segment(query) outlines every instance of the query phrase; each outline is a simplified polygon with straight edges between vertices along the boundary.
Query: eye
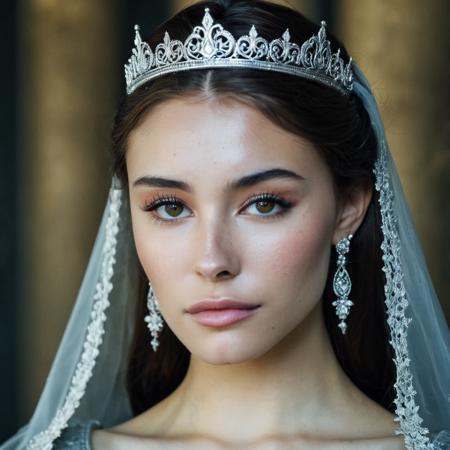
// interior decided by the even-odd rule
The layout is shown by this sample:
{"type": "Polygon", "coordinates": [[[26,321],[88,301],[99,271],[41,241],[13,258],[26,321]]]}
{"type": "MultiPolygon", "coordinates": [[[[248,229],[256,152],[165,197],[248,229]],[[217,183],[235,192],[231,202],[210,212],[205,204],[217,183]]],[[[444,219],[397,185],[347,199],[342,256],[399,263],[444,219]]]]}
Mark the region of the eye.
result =
{"type": "Polygon", "coordinates": [[[244,208],[246,209],[254,206],[254,209],[261,214],[255,214],[265,219],[270,219],[275,217],[279,217],[288,211],[293,205],[292,203],[274,193],[263,193],[261,194],[255,194],[245,203],[244,208]],[[278,208],[277,212],[272,213],[277,206],[278,208]]]}
{"type": "Polygon", "coordinates": [[[177,197],[173,196],[158,195],[157,197],[150,202],[145,204],[144,211],[152,212],[151,216],[154,220],[162,222],[175,222],[179,220],[189,216],[181,216],[180,213],[185,206],[177,197]],[[152,213],[157,210],[158,214],[152,213]]]}
{"type": "MultiPolygon", "coordinates": [[[[247,200],[241,210],[254,208],[257,212],[255,215],[264,219],[269,219],[279,217],[288,211],[293,205],[292,203],[279,196],[274,193],[263,193],[254,195],[247,200]],[[272,213],[277,206],[278,208],[277,212],[272,213]]],[[[144,205],[144,211],[151,212],[152,219],[161,222],[176,222],[184,218],[189,217],[189,215],[180,215],[186,206],[177,197],[173,196],[158,195],[155,199],[144,205]]]]}

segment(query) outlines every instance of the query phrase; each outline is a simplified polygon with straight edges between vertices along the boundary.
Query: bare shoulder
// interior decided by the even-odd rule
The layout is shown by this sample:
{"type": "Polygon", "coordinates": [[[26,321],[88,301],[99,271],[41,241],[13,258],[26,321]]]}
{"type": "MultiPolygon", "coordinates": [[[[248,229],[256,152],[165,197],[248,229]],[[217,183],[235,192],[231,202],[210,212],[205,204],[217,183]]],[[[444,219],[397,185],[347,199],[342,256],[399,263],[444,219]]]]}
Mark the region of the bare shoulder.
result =
{"type": "Polygon", "coordinates": [[[157,438],[128,435],[105,429],[93,430],[91,437],[91,450],[149,450],[174,449],[177,448],[168,444],[170,443],[157,438]]]}
{"type": "Polygon", "coordinates": [[[152,437],[132,436],[109,430],[93,430],[92,435],[92,450],[217,450],[241,450],[245,448],[249,450],[405,450],[403,439],[399,437],[393,437],[366,439],[341,439],[337,440],[327,439],[326,440],[301,438],[277,439],[244,445],[232,445],[219,442],[209,438],[194,436],[186,436],[182,438],[152,437]]]}
{"type": "MultiPolygon", "coordinates": [[[[91,438],[91,450],[122,450],[126,449],[133,450],[138,450],[142,447],[142,443],[140,439],[136,437],[119,433],[106,429],[97,429],[92,431],[91,438]]],[[[157,449],[157,447],[153,446],[150,439],[145,448],[149,450],[157,449]]]]}
{"type": "Polygon", "coordinates": [[[244,450],[383,450],[406,450],[403,438],[394,434],[391,414],[368,414],[370,419],[378,418],[378,425],[368,428],[363,421],[355,421],[354,426],[359,429],[333,437],[307,437],[300,435],[267,439],[252,443],[235,445],[206,436],[195,434],[166,433],[170,427],[168,422],[161,419],[151,421],[145,420],[145,428],[139,418],[110,429],[99,429],[93,430],[91,440],[92,450],[244,450]]]}
{"type": "Polygon", "coordinates": [[[115,431],[101,430],[95,430],[92,435],[92,450],[226,450],[233,450],[228,446],[224,446],[212,440],[196,436],[188,436],[172,438],[168,437],[148,436],[134,436],[122,434],[115,431]]]}
{"type": "Polygon", "coordinates": [[[195,432],[192,427],[187,424],[176,426],[177,409],[176,405],[159,404],[139,416],[135,417],[128,421],[109,429],[94,430],[92,434],[92,450],[239,450],[385,450],[405,450],[403,437],[395,435],[395,428],[394,415],[366,397],[358,396],[348,403],[349,407],[342,410],[338,420],[332,418],[323,429],[328,431],[315,436],[293,435],[286,437],[279,436],[242,445],[235,445],[195,432]]]}
{"type": "Polygon", "coordinates": [[[289,450],[369,450],[406,450],[403,438],[396,436],[395,437],[389,436],[390,437],[381,438],[359,439],[318,441],[314,443],[304,441],[295,446],[289,447],[289,450]]]}

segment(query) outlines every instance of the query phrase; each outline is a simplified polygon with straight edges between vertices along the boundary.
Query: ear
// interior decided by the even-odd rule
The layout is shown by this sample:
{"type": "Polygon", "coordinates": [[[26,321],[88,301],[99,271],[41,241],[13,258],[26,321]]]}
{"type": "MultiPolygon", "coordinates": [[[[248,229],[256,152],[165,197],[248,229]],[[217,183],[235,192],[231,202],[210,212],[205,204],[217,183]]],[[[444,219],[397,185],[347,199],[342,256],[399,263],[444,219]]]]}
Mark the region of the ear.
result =
{"type": "Polygon", "coordinates": [[[354,235],[363,221],[373,194],[372,182],[368,179],[351,187],[341,195],[335,230],[333,237],[333,244],[336,245],[338,241],[350,234],[354,235]]]}

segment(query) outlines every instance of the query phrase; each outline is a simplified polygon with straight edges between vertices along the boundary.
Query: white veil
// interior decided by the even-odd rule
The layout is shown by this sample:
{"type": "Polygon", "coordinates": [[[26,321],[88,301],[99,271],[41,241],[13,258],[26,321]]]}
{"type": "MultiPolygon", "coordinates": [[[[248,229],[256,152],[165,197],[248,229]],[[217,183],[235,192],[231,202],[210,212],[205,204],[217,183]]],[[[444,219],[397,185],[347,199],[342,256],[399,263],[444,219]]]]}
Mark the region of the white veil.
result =
{"type": "MultiPolygon", "coordinates": [[[[44,389],[34,413],[28,424],[1,446],[0,450],[51,449],[54,442],[71,420],[98,420],[105,428],[132,418],[132,413],[125,386],[125,379],[129,348],[133,331],[138,269],[138,262],[132,237],[128,199],[124,197],[118,181],[114,177],[91,257],[77,299],[44,389]]],[[[355,94],[359,96],[369,114],[378,142],[378,158],[374,171],[376,175],[376,188],[379,192],[384,240],[382,246],[386,283],[385,288],[387,315],[397,372],[396,385],[396,411],[399,433],[403,434],[407,450],[441,449],[450,442],[450,408],[450,334],[432,284],[396,169],[385,139],[383,124],[374,98],[366,80],[357,66],[353,65],[355,94]]]]}
{"type": "Polygon", "coordinates": [[[435,436],[442,431],[440,439],[447,439],[450,446],[450,435],[444,436],[445,431],[450,430],[450,332],[431,280],[398,174],[387,144],[383,125],[376,102],[367,81],[359,68],[355,64],[353,69],[356,79],[354,86],[355,92],[362,101],[369,114],[378,142],[378,158],[375,169],[376,179],[376,188],[380,195],[379,203],[382,217],[384,271],[386,276],[385,297],[387,312],[387,320],[390,328],[391,340],[394,349],[397,375],[396,384],[396,413],[400,422],[400,430],[405,436],[405,441],[412,449],[427,448],[428,432],[435,436]]]}
{"type": "Polygon", "coordinates": [[[127,199],[123,197],[118,180],[113,178],[106,205],[85,275],[73,309],[42,393],[30,422],[0,447],[2,449],[25,449],[32,438],[45,430],[35,448],[50,448],[51,442],[58,436],[71,418],[83,420],[98,418],[106,428],[132,417],[131,409],[125,387],[127,357],[133,331],[135,305],[127,299],[137,298],[137,257],[132,239],[129,208],[127,199]]]}

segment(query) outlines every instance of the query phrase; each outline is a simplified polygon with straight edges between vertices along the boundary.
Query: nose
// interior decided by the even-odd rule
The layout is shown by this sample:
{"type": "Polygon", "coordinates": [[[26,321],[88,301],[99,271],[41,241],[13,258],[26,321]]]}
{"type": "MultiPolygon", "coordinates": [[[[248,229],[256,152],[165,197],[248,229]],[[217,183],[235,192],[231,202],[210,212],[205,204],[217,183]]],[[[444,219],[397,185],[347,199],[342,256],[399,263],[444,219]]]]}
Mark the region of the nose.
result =
{"type": "Polygon", "coordinates": [[[236,242],[233,242],[232,230],[226,224],[216,221],[199,228],[196,238],[198,245],[194,269],[197,274],[207,280],[215,282],[232,278],[238,274],[240,269],[240,261],[238,253],[236,250],[236,242]]]}

